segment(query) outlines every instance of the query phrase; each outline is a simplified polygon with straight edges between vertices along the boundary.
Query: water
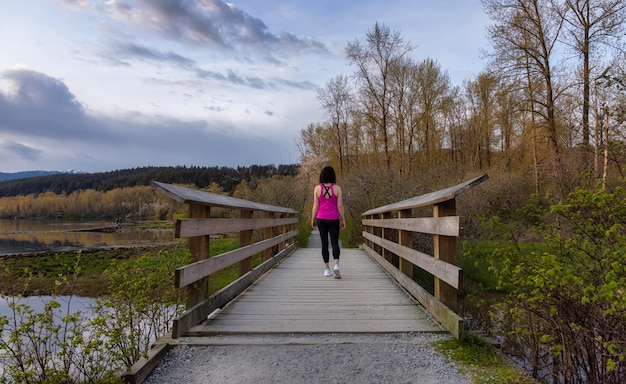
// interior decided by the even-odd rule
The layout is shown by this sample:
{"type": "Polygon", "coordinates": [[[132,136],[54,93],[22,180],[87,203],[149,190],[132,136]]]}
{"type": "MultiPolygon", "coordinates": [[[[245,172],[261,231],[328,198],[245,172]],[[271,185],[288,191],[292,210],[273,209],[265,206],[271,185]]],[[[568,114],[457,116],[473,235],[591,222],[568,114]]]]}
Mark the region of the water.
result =
{"type": "Polygon", "coordinates": [[[118,224],[110,221],[78,221],[56,220],[14,219],[0,219],[0,256],[14,254],[69,251],[90,248],[104,248],[109,247],[165,244],[174,240],[174,229],[147,229],[127,223],[118,224]]]}
{"type": "MultiPolygon", "coordinates": [[[[93,306],[96,299],[92,298],[75,296],[57,296],[53,298],[62,305],[56,312],[61,316],[70,313],[72,314],[78,312],[89,314],[93,306]]],[[[27,297],[21,297],[18,299],[19,303],[25,304],[29,307],[36,313],[42,313],[46,304],[54,297],[50,296],[29,296],[27,297]]],[[[0,315],[13,320],[13,313],[8,301],[13,299],[10,297],[2,297],[0,300],[0,315]]]]}

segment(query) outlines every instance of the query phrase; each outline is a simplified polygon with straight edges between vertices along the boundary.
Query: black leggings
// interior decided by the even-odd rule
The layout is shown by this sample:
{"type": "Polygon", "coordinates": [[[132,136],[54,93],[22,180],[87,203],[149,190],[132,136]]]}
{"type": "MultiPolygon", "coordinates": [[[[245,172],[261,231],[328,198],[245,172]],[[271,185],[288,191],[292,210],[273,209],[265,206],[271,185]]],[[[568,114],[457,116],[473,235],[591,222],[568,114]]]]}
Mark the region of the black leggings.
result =
{"type": "Polygon", "coordinates": [[[316,218],[319,231],[321,239],[322,247],[322,255],[324,263],[329,263],[329,250],[328,250],[329,234],[333,253],[333,259],[338,260],[340,255],[339,240],[340,224],[340,220],[328,220],[316,218]]]}

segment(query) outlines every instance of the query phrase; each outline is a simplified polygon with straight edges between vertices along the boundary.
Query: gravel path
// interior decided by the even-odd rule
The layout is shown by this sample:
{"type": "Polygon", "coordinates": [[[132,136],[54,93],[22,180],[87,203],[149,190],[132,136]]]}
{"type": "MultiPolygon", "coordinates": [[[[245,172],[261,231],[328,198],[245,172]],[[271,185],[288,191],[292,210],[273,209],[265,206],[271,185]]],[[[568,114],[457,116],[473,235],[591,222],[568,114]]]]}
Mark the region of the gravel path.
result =
{"type": "Polygon", "coordinates": [[[448,361],[431,346],[432,342],[451,337],[447,335],[427,333],[405,333],[399,334],[351,335],[346,334],[297,336],[281,335],[266,337],[256,343],[244,345],[237,343],[221,345],[200,346],[180,345],[171,350],[144,384],[180,384],[221,383],[236,384],[287,383],[291,384],[342,383],[378,384],[384,383],[457,384],[471,383],[470,378],[462,374],[454,363],[448,361]]]}

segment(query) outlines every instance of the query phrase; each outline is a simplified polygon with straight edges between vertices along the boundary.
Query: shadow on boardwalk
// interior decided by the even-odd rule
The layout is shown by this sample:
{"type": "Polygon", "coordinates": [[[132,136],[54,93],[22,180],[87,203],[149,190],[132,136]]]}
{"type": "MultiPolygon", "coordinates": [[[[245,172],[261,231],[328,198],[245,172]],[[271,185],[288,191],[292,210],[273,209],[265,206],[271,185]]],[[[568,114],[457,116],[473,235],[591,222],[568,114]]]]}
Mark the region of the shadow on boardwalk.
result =
{"type": "Polygon", "coordinates": [[[424,313],[423,309],[386,275],[379,266],[359,249],[341,249],[342,280],[323,276],[319,234],[313,231],[307,248],[298,250],[248,289],[213,318],[192,329],[190,336],[174,340],[178,345],[170,351],[146,382],[154,384],[159,383],[355,383],[470,383],[469,379],[433,349],[432,342],[450,337],[424,313]]]}

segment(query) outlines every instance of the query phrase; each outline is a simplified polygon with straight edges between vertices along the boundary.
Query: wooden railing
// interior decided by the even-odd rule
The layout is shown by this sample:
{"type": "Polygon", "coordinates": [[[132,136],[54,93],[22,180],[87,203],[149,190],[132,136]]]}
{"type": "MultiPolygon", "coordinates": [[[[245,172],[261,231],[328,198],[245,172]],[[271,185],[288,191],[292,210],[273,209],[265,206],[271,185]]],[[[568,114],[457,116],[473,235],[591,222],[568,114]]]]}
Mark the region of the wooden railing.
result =
{"type": "Polygon", "coordinates": [[[370,210],[362,214],[364,249],[441,323],[458,339],[463,339],[463,320],[457,313],[457,291],[461,287],[462,271],[457,265],[456,240],[461,231],[460,217],[456,215],[456,196],[489,178],[486,174],[455,186],[370,210]],[[413,249],[413,233],[433,234],[433,256],[413,249]],[[434,276],[434,296],[413,279],[414,265],[434,276]],[[413,217],[413,209],[433,205],[433,217],[413,217]]]}
{"type": "Polygon", "coordinates": [[[185,334],[189,329],[205,320],[210,313],[226,304],[244,290],[255,280],[295,249],[295,237],[297,233],[298,212],[292,209],[248,201],[159,182],[152,182],[156,187],[177,201],[188,205],[189,218],[176,220],[175,238],[187,238],[194,263],[175,270],[175,287],[187,289],[186,311],[174,320],[172,330],[172,338],[177,338],[185,334]],[[210,235],[238,232],[240,247],[233,251],[209,258],[210,235]],[[210,275],[239,262],[239,278],[231,284],[209,297],[208,282],[210,275]],[[210,218],[211,208],[220,208],[239,211],[239,218],[210,218]],[[262,254],[262,263],[252,269],[252,256],[262,254]],[[253,243],[253,230],[262,230],[262,240],[253,243]]]}

